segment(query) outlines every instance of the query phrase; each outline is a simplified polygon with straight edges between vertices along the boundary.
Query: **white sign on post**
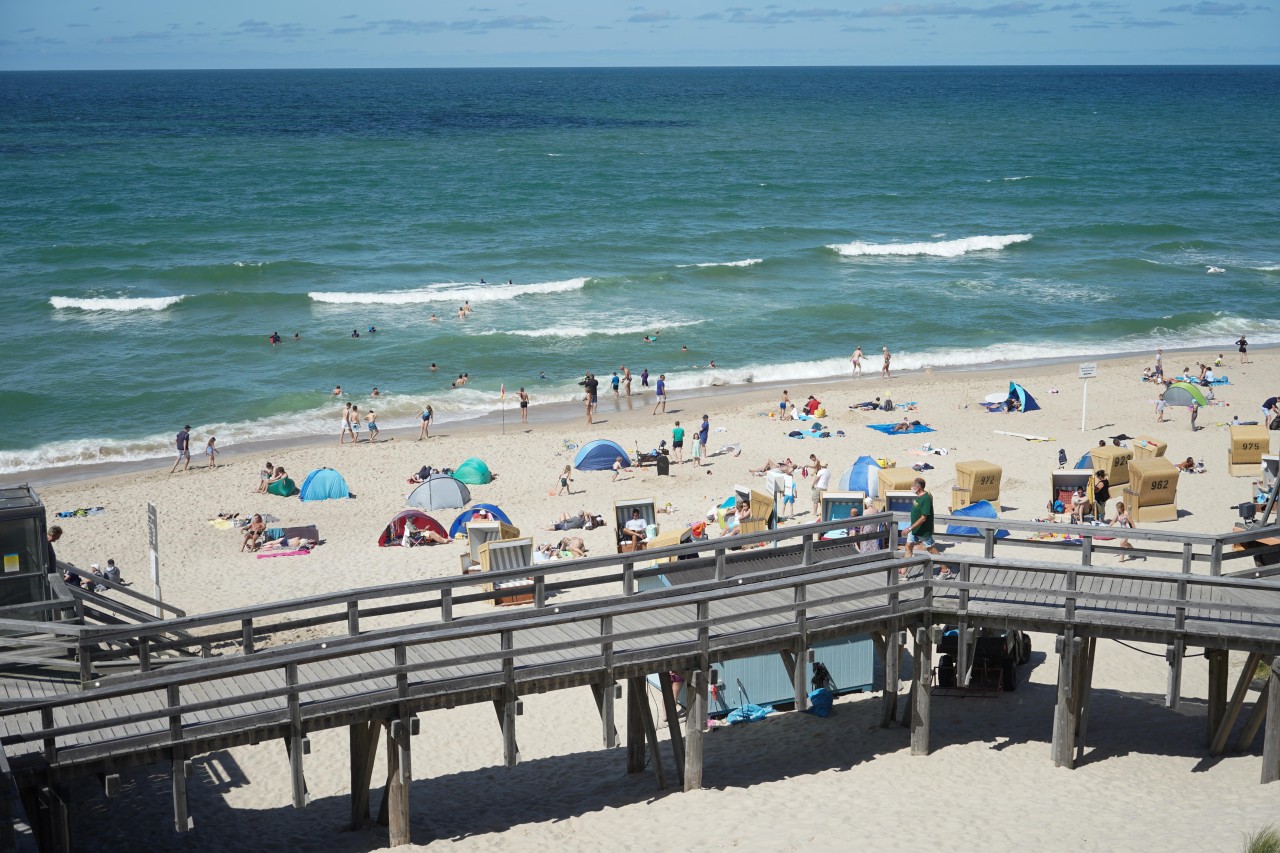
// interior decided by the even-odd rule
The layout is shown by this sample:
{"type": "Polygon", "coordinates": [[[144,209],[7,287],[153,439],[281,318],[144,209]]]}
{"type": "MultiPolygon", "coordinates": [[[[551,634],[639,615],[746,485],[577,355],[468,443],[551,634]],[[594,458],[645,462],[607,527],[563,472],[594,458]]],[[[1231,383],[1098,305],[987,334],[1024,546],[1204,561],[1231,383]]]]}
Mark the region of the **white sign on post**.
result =
{"type": "MultiPolygon", "coordinates": [[[[158,544],[158,526],[157,511],[154,503],[148,503],[148,539],[151,574],[153,585],[153,596],[158,603],[161,599],[161,591],[159,575],[158,544]]],[[[155,604],[155,610],[157,618],[163,618],[163,613],[160,604],[155,604]]]]}
{"type": "Polygon", "coordinates": [[[1079,366],[1079,376],[1084,382],[1082,406],[1082,417],[1081,430],[1083,433],[1086,429],[1087,409],[1087,380],[1096,376],[1097,372],[1097,367],[1096,363],[1081,363],[1079,366]]]}

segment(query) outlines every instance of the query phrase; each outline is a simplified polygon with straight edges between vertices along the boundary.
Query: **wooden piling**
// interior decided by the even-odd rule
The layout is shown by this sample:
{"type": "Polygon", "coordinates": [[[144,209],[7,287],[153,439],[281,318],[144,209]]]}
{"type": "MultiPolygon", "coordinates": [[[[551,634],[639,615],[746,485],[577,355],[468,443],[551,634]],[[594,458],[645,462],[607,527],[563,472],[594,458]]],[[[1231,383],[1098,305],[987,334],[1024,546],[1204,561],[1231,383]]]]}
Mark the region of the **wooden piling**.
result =
{"type": "Polygon", "coordinates": [[[691,672],[686,682],[688,697],[684,749],[685,761],[683,777],[683,791],[699,790],[702,786],[703,754],[703,733],[707,717],[709,677],[709,670],[698,669],[691,672]]]}
{"type": "Polygon", "coordinates": [[[1280,780],[1280,675],[1273,660],[1267,681],[1267,709],[1264,736],[1263,758],[1260,781],[1264,784],[1280,780]]]}
{"type": "Polygon", "coordinates": [[[370,789],[376,758],[377,745],[382,731],[382,723],[378,721],[359,723],[349,726],[349,736],[351,759],[351,829],[360,830],[369,819],[370,789]]]}
{"type": "Polygon", "coordinates": [[[929,635],[929,625],[916,628],[916,648],[912,687],[912,702],[910,734],[912,755],[929,755],[930,718],[930,682],[932,671],[932,646],[929,635]]]}
{"type": "Polygon", "coordinates": [[[669,671],[665,670],[659,673],[659,679],[664,711],[678,780],[683,788],[684,772],[684,740],[680,725],[674,686],[674,682],[669,671]]]}
{"type": "Polygon", "coordinates": [[[1248,655],[1244,669],[1240,673],[1234,692],[1210,744],[1210,755],[1217,756],[1223,753],[1231,731],[1235,724],[1247,695],[1253,675],[1262,656],[1255,652],[1248,655]]]}
{"type": "Polygon", "coordinates": [[[1210,649],[1205,652],[1208,662],[1207,724],[1206,743],[1211,745],[1226,710],[1228,675],[1229,653],[1226,649],[1210,649]]]}
{"type": "Polygon", "coordinates": [[[900,675],[899,670],[902,652],[900,628],[895,624],[889,628],[885,638],[884,667],[884,684],[882,692],[882,703],[881,728],[889,727],[896,719],[900,675]]]}
{"type": "Polygon", "coordinates": [[[410,728],[407,717],[388,721],[387,752],[388,777],[384,801],[388,807],[389,847],[402,846],[411,843],[409,788],[412,776],[411,767],[410,728]]]}
{"type": "Polygon", "coordinates": [[[647,696],[647,680],[643,677],[634,677],[628,679],[631,691],[636,694],[642,728],[650,759],[656,776],[658,786],[661,790],[666,788],[666,775],[656,735],[656,728],[653,717],[650,703],[647,696]]]}

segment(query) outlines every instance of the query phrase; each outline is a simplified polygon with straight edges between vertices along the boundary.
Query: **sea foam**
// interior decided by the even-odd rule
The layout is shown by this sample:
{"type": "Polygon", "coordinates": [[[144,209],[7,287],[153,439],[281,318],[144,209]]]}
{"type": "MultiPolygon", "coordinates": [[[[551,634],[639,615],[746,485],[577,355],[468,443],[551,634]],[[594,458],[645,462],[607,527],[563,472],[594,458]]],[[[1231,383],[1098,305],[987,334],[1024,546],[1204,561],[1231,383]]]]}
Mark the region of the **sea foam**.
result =
{"type": "Polygon", "coordinates": [[[656,330],[660,330],[697,325],[705,321],[695,320],[693,321],[663,321],[660,326],[656,324],[620,326],[611,326],[605,325],[594,327],[560,325],[541,329],[513,330],[509,332],[491,331],[486,334],[508,334],[536,338],[575,338],[591,336],[650,335],[656,330]]]}
{"type": "Polygon", "coordinates": [[[980,236],[933,242],[878,244],[859,242],[832,244],[827,247],[846,257],[871,256],[907,256],[922,255],[944,257],[957,257],[971,252],[1002,249],[1010,245],[1032,240],[1033,234],[1013,234],[1012,235],[980,236]]]}
{"type": "Polygon", "coordinates": [[[464,301],[477,302],[503,301],[526,295],[564,293],[583,290],[588,280],[585,276],[573,279],[525,284],[492,284],[442,283],[409,290],[360,292],[309,292],[309,299],[319,303],[350,305],[385,304],[390,305],[413,305],[440,302],[460,304],[464,301]]]}
{"type": "Polygon", "coordinates": [[[702,268],[725,267],[749,267],[763,262],[762,258],[749,258],[743,260],[724,262],[711,262],[688,264],[679,264],[677,268],[702,268]]]}
{"type": "Polygon", "coordinates": [[[143,298],[139,297],[97,298],[76,298],[53,296],[49,301],[54,310],[75,309],[85,311],[139,311],[144,310],[159,311],[179,302],[186,297],[179,295],[165,297],[143,298]]]}

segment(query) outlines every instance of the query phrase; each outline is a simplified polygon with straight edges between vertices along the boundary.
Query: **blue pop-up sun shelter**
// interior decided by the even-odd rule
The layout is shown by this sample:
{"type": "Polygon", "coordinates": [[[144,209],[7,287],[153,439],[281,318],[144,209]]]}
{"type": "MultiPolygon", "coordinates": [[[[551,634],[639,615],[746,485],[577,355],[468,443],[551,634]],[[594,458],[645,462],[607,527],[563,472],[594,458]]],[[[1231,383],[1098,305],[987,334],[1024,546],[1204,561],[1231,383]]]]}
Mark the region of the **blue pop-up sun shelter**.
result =
{"type": "Polygon", "coordinates": [[[349,489],[342,475],[334,469],[322,468],[311,471],[304,480],[300,488],[299,496],[302,501],[311,501],[350,497],[349,489]]]}
{"type": "Polygon", "coordinates": [[[880,466],[874,458],[865,455],[858,458],[853,465],[841,475],[836,484],[836,490],[865,492],[868,497],[878,497],[879,478],[878,473],[880,466]]]}
{"type": "Polygon", "coordinates": [[[1011,381],[1009,384],[1009,396],[1017,398],[1020,406],[1019,411],[1024,413],[1030,411],[1039,410],[1041,407],[1031,394],[1024,389],[1020,384],[1011,381]]]}
{"type": "Polygon", "coordinates": [[[624,466],[630,467],[631,463],[627,454],[617,443],[609,440],[600,439],[589,442],[581,447],[574,459],[574,467],[579,470],[610,470],[618,457],[622,458],[624,466]]]}
{"type": "MultiPolygon", "coordinates": [[[[989,501],[980,501],[965,507],[951,512],[952,517],[968,517],[988,519],[998,519],[998,514],[994,506],[989,501]]],[[[955,535],[978,536],[982,535],[980,530],[976,527],[961,525],[948,525],[946,531],[947,535],[955,535]]],[[[998,529],[995,534],[995,538],[1004,538],[1009,536],[1009,530],[998,529]]]]}
{"type": "Polygon", "coordinates": [[[452,523],[448,532],[451,538],[456,537],[463,529],[466,523],[471,521],[477,510],[483,509],[488,511],[498,520],[508,524],[512,523],[509,517],[496,505],[485,503],[479,503],[461,512],[452,523]]]}

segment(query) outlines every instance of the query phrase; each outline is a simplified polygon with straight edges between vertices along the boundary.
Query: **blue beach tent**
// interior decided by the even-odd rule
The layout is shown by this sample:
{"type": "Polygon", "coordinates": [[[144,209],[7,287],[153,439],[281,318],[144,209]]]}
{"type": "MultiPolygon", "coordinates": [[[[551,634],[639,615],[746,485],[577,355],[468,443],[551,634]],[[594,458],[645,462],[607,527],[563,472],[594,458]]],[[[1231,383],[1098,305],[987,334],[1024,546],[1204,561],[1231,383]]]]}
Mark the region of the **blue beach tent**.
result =
{"type": "Polygon", "coordinates": [[[865,455],[858,458],[852,466],[843,473],[837,481],[835,489],[839,491],[858,491],[865,492],[869,498],[878,497],[879,478],[878,473],[880,466],[874,458],[865,455]]]}
{"type": "Polygon", "coordinates": [[[482,509],[487,510],[498,520],[507,524],[513,524],[508,516],[496,505],[485,503],[479,503],[474,506],[463,511],[452,523],[448,531],[450,538],[456,537],[459,533],[463,531],[466,524],[471,521],[476,511],[482,509]]]}
{"type": "MultiPolygon", "coordinates": [[[[965,507],[951,512],[952,517],[968,517],[988,519],[998,519],[998,514],[994,506],[989,501],[980,501],[965,507]]],[[[978,528],[964,525],[948,525],[946,532],[949,535],[982,536],[982,532],[978,528]]],[[[1009,536],[1009,530],[998,529],[995,534],[995,538],[1004,538],[1009,536]]]]}
{"type": "Polygon", "coordinates": [[[350,497],[348,486],[341,474],[334,469],[322,468],[311,471],[304,480],[300,488],[299,496],[302,501],[311,501],[350,497]]]}
{"type": "Polygon", "coordinates": [[[1020,384],[1011,381],[1009,384],[1009,396],[1016,396],[1020,405],[1019,411],[1024,413],[1030,411],[1039,410],[1041,407],[1031,394],[1026,391],[1020,384]]]}
{"type": "Polygon", "coordinates": [[[600,439],[589,442],[582,446],[575,457],[573,465],[577,470],[610,470],[618,457],[622,458],[624,466],[628,467],[632,464],[626,452],[616,443],[609,440],[600,439]]]}

